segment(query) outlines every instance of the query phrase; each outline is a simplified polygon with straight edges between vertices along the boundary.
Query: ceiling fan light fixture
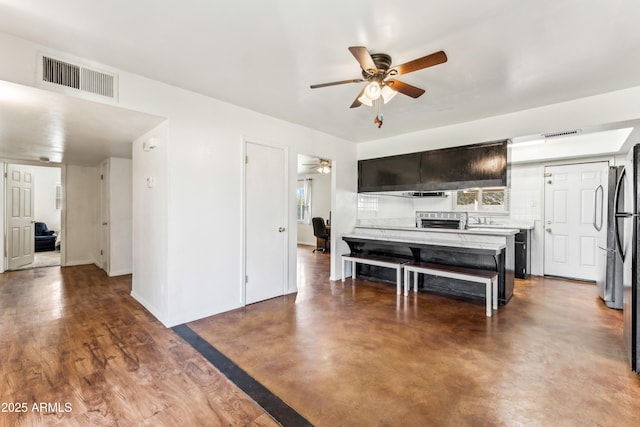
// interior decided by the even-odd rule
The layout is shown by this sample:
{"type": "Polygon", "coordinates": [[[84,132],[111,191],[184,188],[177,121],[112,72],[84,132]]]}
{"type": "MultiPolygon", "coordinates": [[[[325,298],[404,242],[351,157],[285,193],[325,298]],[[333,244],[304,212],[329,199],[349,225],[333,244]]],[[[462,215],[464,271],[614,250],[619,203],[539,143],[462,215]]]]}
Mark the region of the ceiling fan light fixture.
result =
{"type": "Polygon", "coordinates": [[[363,96],[371,101],[378,99],[381,95],[382,90],[378,81],[372,81],[366,86],[364,91],[363,96]]]}
{"type": "Polygon", "coordinates": [[[397,92],[387,85],[384,85],[381,90],[381,95],[383,98],[385,104],[389,102],[397,93],[397,92]]]}
{"type": "Polygon", "coordinates": [[[364,93],[358,99],[358,101],[362,104],[370,107],[373,105],[371,100],[369,98],[368,99],[364,93]]]}
{"type": "Polygon", "coordinates": [[[329,160],[326,160],[322,159],[321,158],[319,167],[317,168],[317,172],[323,174],[327,174],[331,172],[331,164],[329,160]]]}

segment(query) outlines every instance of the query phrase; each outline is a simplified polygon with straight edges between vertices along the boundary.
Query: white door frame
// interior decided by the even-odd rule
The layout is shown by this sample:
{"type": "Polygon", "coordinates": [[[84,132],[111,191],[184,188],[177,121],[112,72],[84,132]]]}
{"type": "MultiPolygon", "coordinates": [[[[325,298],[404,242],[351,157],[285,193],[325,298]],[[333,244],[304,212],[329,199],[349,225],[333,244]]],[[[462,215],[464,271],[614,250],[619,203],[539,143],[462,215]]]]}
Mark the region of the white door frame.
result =
{"type": "Polygon", "coordinates": [[[288,146],[271,143],[248,137],[242,137],[242,175],[241,184],[242,188],[241,207],[242,218],[241,241],[241,278],[240,282],[241,292],[241,302],[244,307],[246,303],[247,248],[247,181],[246,177],[247,169],[247,145],[249,143],[283,150],[285,159],[284,160],[285,167],[283,187],[284,195],[284,204],[283,208],[285,225],[287,229],[284,241],[283,257],[284,267],[284,278],[281,296],[286,294],[289,286],[289,251],[291,236],[290,230],[289,207],[290,199],[289,190],[289,150],[288,146]]]}
{"type": "Polygon", "coordinates": [[[99,220],[98,224],[99,228],[97,239],[98,241],[98,248],[96,248],[96,259],[99,260],[99,267],[109,275],[111,270],[110,259],[110,230],[111,224],[109,211],[110,203],[110,169],[109,158],[100,163],[98,167],[99,171],[99,190],[98,211],[99,220]]]}

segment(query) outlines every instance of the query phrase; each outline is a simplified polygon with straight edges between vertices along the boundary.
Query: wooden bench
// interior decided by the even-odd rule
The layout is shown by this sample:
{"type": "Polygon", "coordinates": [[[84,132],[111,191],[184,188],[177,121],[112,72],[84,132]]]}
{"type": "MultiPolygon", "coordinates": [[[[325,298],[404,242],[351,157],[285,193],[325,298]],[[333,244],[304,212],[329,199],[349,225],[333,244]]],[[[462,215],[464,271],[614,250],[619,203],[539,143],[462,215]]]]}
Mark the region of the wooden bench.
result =
{"type": "Polygon", "coordinates": [[[408,295],[410,284],[410,278],[409,274],[413,271],[414,292],[417,292],[418,282],[418,273],[481,283],[485,284],[486,306],[486,317],[492,317],[492,308],[497,310],[497,297],[498,273],[495,271],[483,270],[479,269],[420,262],[411,262],[403,265],[404,269],[404,295],[408,295]]]}
{"type": "Polygon", "coordinates": [[[395,269],[396,271],[396,276],[397,294],[401,296],[402,282],[402,267],[409,261],[389,257],[370,255],[344,254],[342,257],[342,281],[345,282],[345,268],[347,262],[351,262],[352,272],[351,278],[356,279],[356,263],[364,264],[395,269]]]}

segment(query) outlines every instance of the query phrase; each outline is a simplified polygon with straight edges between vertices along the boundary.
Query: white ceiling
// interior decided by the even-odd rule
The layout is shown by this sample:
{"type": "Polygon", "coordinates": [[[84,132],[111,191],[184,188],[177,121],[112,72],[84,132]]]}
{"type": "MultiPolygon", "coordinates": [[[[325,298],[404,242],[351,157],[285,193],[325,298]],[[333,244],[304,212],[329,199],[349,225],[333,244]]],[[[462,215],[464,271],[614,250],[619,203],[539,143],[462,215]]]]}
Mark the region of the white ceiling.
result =
{"type": "Polygon", "coordinates": [[[98,164],[107,157],[131,158],[132,141],[162,122],[163,118],[99,103],[92,102],[38,89],[0,81],[0,158],[20,160],[38,160],[45,158],[52,162],[91,166],[98,164]]]}
{"type": "MultiPolygon", "coordinates": [[[[62,52],[182,87],[285,120],[359,142],[526,109],[640,85],[640,36],[636,28],[640,18],[640,2],[633,0],[588,1],[582,0],[485,0],[429,1],[327,0],[320,2],[305,0],[196,0],[177,2],[151,0],[94,2],[83,0],[0,0],[0,30],[62,52]],[[362,82],[311,90],[308,85],[361,77],[358,64],[346,48],[359,45],[391,55],[395,65],[444,49],[449,58],[446,63],[399,77],[402,81],[426,89],[426,94],[416,100],[399,94],[384,109],[385,122],[380,130],[374,125],[371,107],[348,108],[362,87],[362,82]]],[[[7,126],[3,103],[0,127],[7,126]]]]}

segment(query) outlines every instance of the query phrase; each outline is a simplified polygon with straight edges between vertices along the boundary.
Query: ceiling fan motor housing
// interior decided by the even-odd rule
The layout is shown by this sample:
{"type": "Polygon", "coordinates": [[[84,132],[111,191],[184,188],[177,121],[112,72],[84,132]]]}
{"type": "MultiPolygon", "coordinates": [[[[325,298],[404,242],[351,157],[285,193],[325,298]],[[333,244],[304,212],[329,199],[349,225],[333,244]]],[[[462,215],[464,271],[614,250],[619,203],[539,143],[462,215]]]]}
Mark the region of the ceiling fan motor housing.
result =
{"type": "Polygon", "coordinates": [[[391,56],[383,53],[376,53],[371,55],[371,57],[378,70],[377,72],[370,73],[363,69],[362,73],[363,77],[368,80],[369,79],[376,76],[384,78],[387,70],[391,67],[392,61],[391,56]]]}

